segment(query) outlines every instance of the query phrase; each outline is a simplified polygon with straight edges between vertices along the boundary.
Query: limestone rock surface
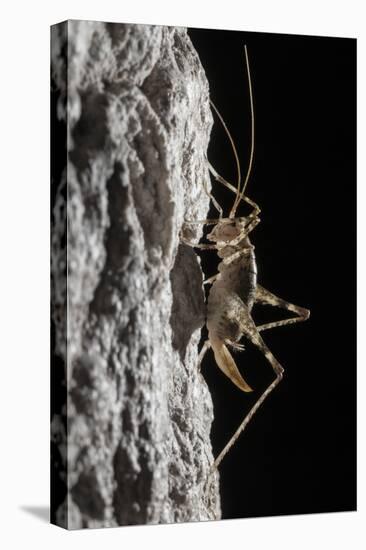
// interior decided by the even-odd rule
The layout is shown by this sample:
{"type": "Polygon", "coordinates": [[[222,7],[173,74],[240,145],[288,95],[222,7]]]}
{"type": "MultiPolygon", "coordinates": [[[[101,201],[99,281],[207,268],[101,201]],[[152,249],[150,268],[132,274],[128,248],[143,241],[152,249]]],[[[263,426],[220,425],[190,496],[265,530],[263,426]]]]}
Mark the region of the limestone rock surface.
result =
{"type": "MultiPolygon", "coordinates": [[[[213,415],[212,401],[206,385],[196,368],[198,343],[205,316],[201,264],[193,249],[181,244],[179,236],[185,219],[205,219],[209,202],[202,183],[210,183],[205,157],[212,125],[208,84],[198,56],[184,28],[69,21],[51,28],[53,119],[52,222],[53,417],[51,426],[54,487],[54,523],[72,528],[196,521],[221,517],[217,478],[204,490],[209,468],[213,461],[209,436],[213,415]]],[[[199,226],[192,235],[200,237],[199,226]]]]}

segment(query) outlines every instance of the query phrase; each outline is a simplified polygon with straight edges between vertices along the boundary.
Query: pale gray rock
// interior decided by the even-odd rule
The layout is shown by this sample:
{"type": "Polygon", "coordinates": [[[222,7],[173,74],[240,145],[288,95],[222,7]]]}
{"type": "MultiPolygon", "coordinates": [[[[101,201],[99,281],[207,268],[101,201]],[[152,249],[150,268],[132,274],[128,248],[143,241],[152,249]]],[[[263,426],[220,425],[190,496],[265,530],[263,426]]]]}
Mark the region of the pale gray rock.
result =
{"type": "Polygon", "coordinates": [[[72,528],[196,521],[220,518],[217,473],[207,487],[206,481],[213,458],[209,436],[213,417],[212,401],[205,382],[197,370],[197,347],[205,316],[200,260],[192,249],[179,242],[184,219],[204,219],[207,215],[209,201],[202,184],[210,182],[205,157],[212,123],[207,79],[185,29],[150,26],[71,21],[52,27],[52,71],[58,132],[63,128],[68,150],[61,170],[53,169],[52,286],[54,345],[53,377],[61,397],[54,407],[52,430],[55,485],[64,487],[57,491],[53,513],[57,524],[72,528]]]}

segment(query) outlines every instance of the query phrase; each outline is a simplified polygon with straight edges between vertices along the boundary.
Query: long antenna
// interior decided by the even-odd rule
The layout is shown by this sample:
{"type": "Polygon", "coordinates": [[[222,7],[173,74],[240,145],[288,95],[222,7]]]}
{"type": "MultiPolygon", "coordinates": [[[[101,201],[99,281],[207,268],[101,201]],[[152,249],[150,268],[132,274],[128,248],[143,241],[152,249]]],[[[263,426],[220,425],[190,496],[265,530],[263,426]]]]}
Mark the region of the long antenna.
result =
{"type": "Polygon", "coordinates": [[[210,100],[210,102],[222,125],[228,137],[235,157],[237,169],[237,175],[238,179],[237,186],[237,192],[235,201],[239,200],[241,181],[241,171],[239,159],[238,155],[233,138],[232,137],[222,116],[212,100],[210,100]]]}
{"type": "Polygon", "coordinates": [[[253,98],[251,76],[248,56],[246,44],[244,47],[247,71],[249,91],[250,100],[251,116],[251,147],[249,163],[247,172],[246,176],[240,195],[237,195],[230,213],[229,217],[234,217],[236,212],[237,207],[244,195],[245,191],[251,172],[253,162],[254,152],[255,121],[254,116],[254,111],[253,98]]]}

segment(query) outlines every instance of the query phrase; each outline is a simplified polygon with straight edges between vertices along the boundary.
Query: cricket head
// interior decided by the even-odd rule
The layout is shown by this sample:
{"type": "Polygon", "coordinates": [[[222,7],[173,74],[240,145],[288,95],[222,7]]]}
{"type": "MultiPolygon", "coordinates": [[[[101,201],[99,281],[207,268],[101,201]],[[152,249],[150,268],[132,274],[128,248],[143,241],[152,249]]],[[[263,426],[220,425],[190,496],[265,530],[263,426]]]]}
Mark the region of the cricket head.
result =
{"type": "Polygon", "coordinates": [[[207,236],[207,240],[214,242],[224,242],[229,243],[235,239],[242,234],[244,238],[245,228],[248,223],[247,219],[244,217],[239,218],[233,218],[232,220],[226,219],[216,224],[211,232],[207,236]]]}

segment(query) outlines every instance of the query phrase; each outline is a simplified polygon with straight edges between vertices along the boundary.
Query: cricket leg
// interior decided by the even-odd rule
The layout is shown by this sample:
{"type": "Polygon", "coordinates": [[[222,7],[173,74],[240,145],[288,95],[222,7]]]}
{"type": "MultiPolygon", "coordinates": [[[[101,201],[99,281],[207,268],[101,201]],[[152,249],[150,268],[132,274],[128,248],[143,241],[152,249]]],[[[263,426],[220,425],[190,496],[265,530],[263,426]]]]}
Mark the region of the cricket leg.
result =
{"type": "Polygon", "coordinates": [[[201,370],[201,365],[204,357],[206,353],[211,346],[209,339],[207,339],[204,343],[202,348],[198,356],[197,365],[197,369],[199,373],[201,370]]]}
{"type": "MultiPolygon", "coordinates": [[[[218,248],[216,244],[196,243],[192,242],[185,238],[181,236],[180,239],[184,244],[193,248],[196,248],[204,250],[218,250],[218,248]]],[[[221,275],[219,272],[214,275],[208,278],[203,281],[203,285],[210,284],[211,284],[221,275]]]]}
{"type": "Polygon", "coordinates": [[[310,311],[306,309],[288,302],[278,297],[259,285],[257,285],[255,302],[265,305],[269,305],[287,310],[295,313],[297,317],[282,320],[264,324],[257,326],[259,332],[273,328],[305,321],[310,317],[310,311]]]}
{"type": "MultiPolygon", "coordinates": [[[[194,243],[188,239],[181,235],[180,238],[183,243],[191,247],[196,248],[208,250],[217,250],[221,248],[230,244],[230,246],[235,246],[242,240],[249,235],[249,234],[256,226],[260,221],[260,219],[256,217],[252,218],[248,217],[250,220],[249,224],[245,227],[237,237],[228,243],[227,242],[212,244],[199,244],[194,243]]],[[[220,223],[223,224],[229,224],[233,223],[234,219],[232,218],[222,218],[220,219],[213,219],[201,220],[185,221],[186,224],[193,224],[212,225],[220,223]]],[[[234,218],[236,219],[240,219],[242,218],[234,218]]]]}
{"type": "Polygon", "coordinates": [[[211,284],[221,275],[219,272],[214,275],[203,281],[203,285],[210,284],[211,284]]]}
{"type": "Polygon", "coordinates": [[[245,346],[242,344],[240,344],[229,339],[225,339],[225,343],[228,347],[229,346],[238,351],[243,351],[245,350],[245,346]]]}
{"type": "MultiPolygon", "coordinates": [[[[260,219],[258,217],[254,217],[247,226],[243,228],[243,229],[236,238],[232,240],[225,244],[233,247],[239,244],[242,240],[248,236],[251,231],[260,223],[260,219]]],[[[251,245],[251,248],[254,249],[254,245],[251,245]]]]}
{"type": "Polygon", "coordinates": [[[231,264],[234,261],[242,256],[244,256],[250,254],[254,248],[254,247],[255,246],[251,245],[246,247],[239,250],[240,251],[235,252],[229,256],[225,257],[222,262],[226,266],[231,264]]]}
{"type": "Polygon", "coordinates": [[[206,244],[194,243],[185,238],[181,236],[180,238],[181,242],[182,242],[188,246],[193,247],[191,248],[196,248],[204,250],[217,250],[217,246],[214,244],[206,244]]]}
{"type": "MultiPolygon", "coordinates": [[[[208,162],[207,160],[210,173],[212,174],[215,179],[227,188],[230,189],[233,193],[237,194],[237,188],[236,188],[219,174],[217,172],[213,167],[209,161],[208,162]]],[[[242,200],[249,204],[253,209],[255,215],[257,215],[261,212],[260,208],[255,202],[245,195],[242,198],[242,200]]]]}
{"type": "Polygon", "coordinates": [[[228,217],[218,218],[210,218],[202,220],[184,220],[184,223],[188,225],[217,225],[218,223],[223,224],[231,224],[236,220],[243,220],[248,219],[249,216],[245,217],[247,218],[242,217],[232,218],[228,217]]]}
{"type": "Polygon", "coordinates": [[[206,193],[211,200],[216,209],[219,213],[219,218],[221,219],[223,216],[223,210],[221,206],[220,206],[218,202],[212,194],[208,189],[207,183],[208,182],[204,181],[204,188],[206,193]]]}
{"type": "Polygon", "coordinates": [[[273,381],[262,394],[248,413],[224,448],[215,460],[211,469],[212,470],[217,469],[224,457],[232,447],[267,397],[279,383],[283,376],[283,368],[266,345],[260,335],[246,307],[241,313],[239,322],[243,335],[251,341],[265,356],[273,368],[276,377],[273,381]]]}

